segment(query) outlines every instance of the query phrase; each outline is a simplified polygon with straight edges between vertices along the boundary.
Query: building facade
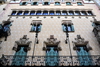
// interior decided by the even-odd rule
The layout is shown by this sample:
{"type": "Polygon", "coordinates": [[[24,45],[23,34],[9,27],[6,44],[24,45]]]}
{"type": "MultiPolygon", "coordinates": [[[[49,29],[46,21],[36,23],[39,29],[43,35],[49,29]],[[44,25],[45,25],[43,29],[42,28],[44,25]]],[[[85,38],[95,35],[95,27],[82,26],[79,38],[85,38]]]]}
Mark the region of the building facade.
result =
{"type": "Polygon", "coordinates": [[[82,66],[80,65],[89,66],[89,65],[93,66],[97,65],[100,66],[100,36],[99,32],[100,28],[99,27],[100,21],[99,16],[100,18],[100,11],[98,7],[95,3],[94,1],[82,0],[14,0],[16,1],[11,0],[7,5],[5,8],[5,10],[0,13],[0,23],[1,21],[0,28],[0,58],[1,56],[0,62],[2,65],[6,65],[27,66],[77,66],[82,66]]]}

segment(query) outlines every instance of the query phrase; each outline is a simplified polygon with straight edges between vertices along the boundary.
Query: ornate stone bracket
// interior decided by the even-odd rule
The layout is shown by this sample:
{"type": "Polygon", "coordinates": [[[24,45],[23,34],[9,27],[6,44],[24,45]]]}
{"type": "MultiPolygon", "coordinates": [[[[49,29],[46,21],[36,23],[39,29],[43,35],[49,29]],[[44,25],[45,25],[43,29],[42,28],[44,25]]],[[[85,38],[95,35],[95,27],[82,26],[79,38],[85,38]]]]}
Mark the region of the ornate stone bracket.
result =
{"type": "Polygon", "coordinates": [[[19,45],[23,45],[23,46],[27,45],[27,47],[28,45],[27,50],[30,50],[31,49],[31,45],[32,41],[27,41],[30,39],[26,37],[28,36],[26,35],[24,35],[22,39],[21,37],[19,41],[15,41],[15,46],[14,44],[13,50],[17,51],[18,44],[19,45]]]}
{"type": "Polygon", "coordinates": [[[3,27],[5,25],[11,24],[10,23],[14,21],[9,19],[5,21],[4,19],[2,22],[3,27]]]}
{"type": "Polygon", "coordinates": [[[97,21],[94,17],[94,19],[93,23],[100,24],[100,21],[97,21]]]}
{"type": "Polygon", "coordinates": [[[43,50],[47,50],[47,48],[45,47],[50,46],[57,46],[58,51],[59,50],[62,50],[59,44],[61,42],[56,40],[58,39],[53,37],[55,36],[54,35],[50,35],[50,38],[47,38],[47,41],[42,42],[44,43],[43,50]]]}
{"type": "Polygon", "coordinates": [[[76,39],[75,37],[75,41],[72,41],[74,47],[72,48],[75,50],[77,50],[77,46],[86,46],[88,50],[92,50],[93,49],[89,46],[88,42],[89,44],[89,41],[84,41],[84,38],[81,38],[80,34],[79,36],[78,34],[76,39]]]}

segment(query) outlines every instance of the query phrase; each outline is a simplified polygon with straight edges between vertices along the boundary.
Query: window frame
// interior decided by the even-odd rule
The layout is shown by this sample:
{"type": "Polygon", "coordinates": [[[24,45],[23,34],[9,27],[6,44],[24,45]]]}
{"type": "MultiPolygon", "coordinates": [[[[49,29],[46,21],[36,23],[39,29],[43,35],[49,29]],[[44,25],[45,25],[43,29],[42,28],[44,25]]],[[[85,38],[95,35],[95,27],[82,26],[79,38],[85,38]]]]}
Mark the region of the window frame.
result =
{"type": "Polygon", "coordinates": [[[74,32],[75,31],[74,26],[71,20],[62,20],[62,28],[64,32],[66,32],[66,29],[65,28],[66,28],[66,26],[65,25],[67,24],[67,28],[68,28],[68,25],[70,27],[71,31],[68,31],[68,32],[74,32]],[[66,23],[66,24],[65,23],[66,23]],[[68,23],[68,24],[67,24],[68,23]]]}

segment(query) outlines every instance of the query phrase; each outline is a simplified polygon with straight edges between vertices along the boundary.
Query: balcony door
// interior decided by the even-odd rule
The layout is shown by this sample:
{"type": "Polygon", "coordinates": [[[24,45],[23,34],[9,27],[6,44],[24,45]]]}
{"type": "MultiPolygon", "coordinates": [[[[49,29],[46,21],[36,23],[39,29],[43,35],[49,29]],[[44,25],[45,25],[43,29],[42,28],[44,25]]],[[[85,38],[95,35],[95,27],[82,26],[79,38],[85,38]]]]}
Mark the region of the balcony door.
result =
{"type": "Polygon", "coordinates": [[[47,47],[46,56],[46,66],[57,66],[58,64],[58,52],[56,48],[57,47],[47,47]]]}
{"type": "Polygon", "coordinates": [[[78,48],[77,52],[78,56],[78,58],[80,65],[86,65],[84,66],[88,65],[92,65],[93,63],[92,64],[92,59],[89,53],[86,49],[88,48],[85,47],[76,47],[78,48]]]}
{"type": "Polygon", "coordinates": [[[14,56],[13,59],[12,65],[19,66],[24,66],[25,65],[25,61],[27,53],[25,50],[25,47],[19,47],[14,56]]]}

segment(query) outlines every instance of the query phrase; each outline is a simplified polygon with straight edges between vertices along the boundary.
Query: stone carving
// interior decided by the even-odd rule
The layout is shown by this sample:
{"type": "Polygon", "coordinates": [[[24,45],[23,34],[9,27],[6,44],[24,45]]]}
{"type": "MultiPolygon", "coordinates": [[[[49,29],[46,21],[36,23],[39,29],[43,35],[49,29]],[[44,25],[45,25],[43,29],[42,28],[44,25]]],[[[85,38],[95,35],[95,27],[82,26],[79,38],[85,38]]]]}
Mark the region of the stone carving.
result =
{"type": "Polygon", "coordinates": [[[100,45],[100,21],[97,21],[94,17],[94,23],[98,25],[95,25],[95,27],[93,29],[94,34],[97,39],[97,40],[99,43],[100,45]]]}
{"type": "Polygon", "coordinates": [[[44,50],[48,49],[46,47],[46,45],[51,46],[52,46],[56,45],[58,50],[61,50],[60,44],[59,46],[60,41],[57,41],[57,38],[54,38],[54,35],[50,35],[50,38],[47,38],[47,41],[44,41],[44,45],[43,50],[44,50]]]}
{"type": "Polygon", "coordinates": [[[3,36],[5,37],[5,42],[7,39],[7,37],[11,34],[10,30],[11,32],[10,27],[12,24],[10,23],[14,21],[9,19],[8,20],[4,21],[6,20],[2,21],[2,23],[0,25],[0,37],[4,37],[3,36]]]}
{"type": "Polygon", "coordinates": [[[31,45],[32,41],[27,41],[30,39],[26,37],[28,36],[26,35],[24,35],[22,39],[21,37],[19,41],[15,41],[15,46],[14,44],[13,50],[15,50],[16,52],[18,45],[24,45],[22,46],[27,45],[28,45],[27,50],[30,50],[31,49],[31,45]]]}
{"type": "Polygon", "coordinates": [[[94,19],[93,23],[100,24],[100,21],[97,21],[94,17],[94,19]]]}
{"type": "Polygon", "coordinates": [[[80,35],[77,35],[77,38],[75,38],[75,41],[72,41],[74,47],[72,48],[75,50],[77,50],[77,46],[86,46],[88,50],[92,50],[92,48],[88,45],[89,41],[85,41],[83,37],[82,39],[80,35]]]}

